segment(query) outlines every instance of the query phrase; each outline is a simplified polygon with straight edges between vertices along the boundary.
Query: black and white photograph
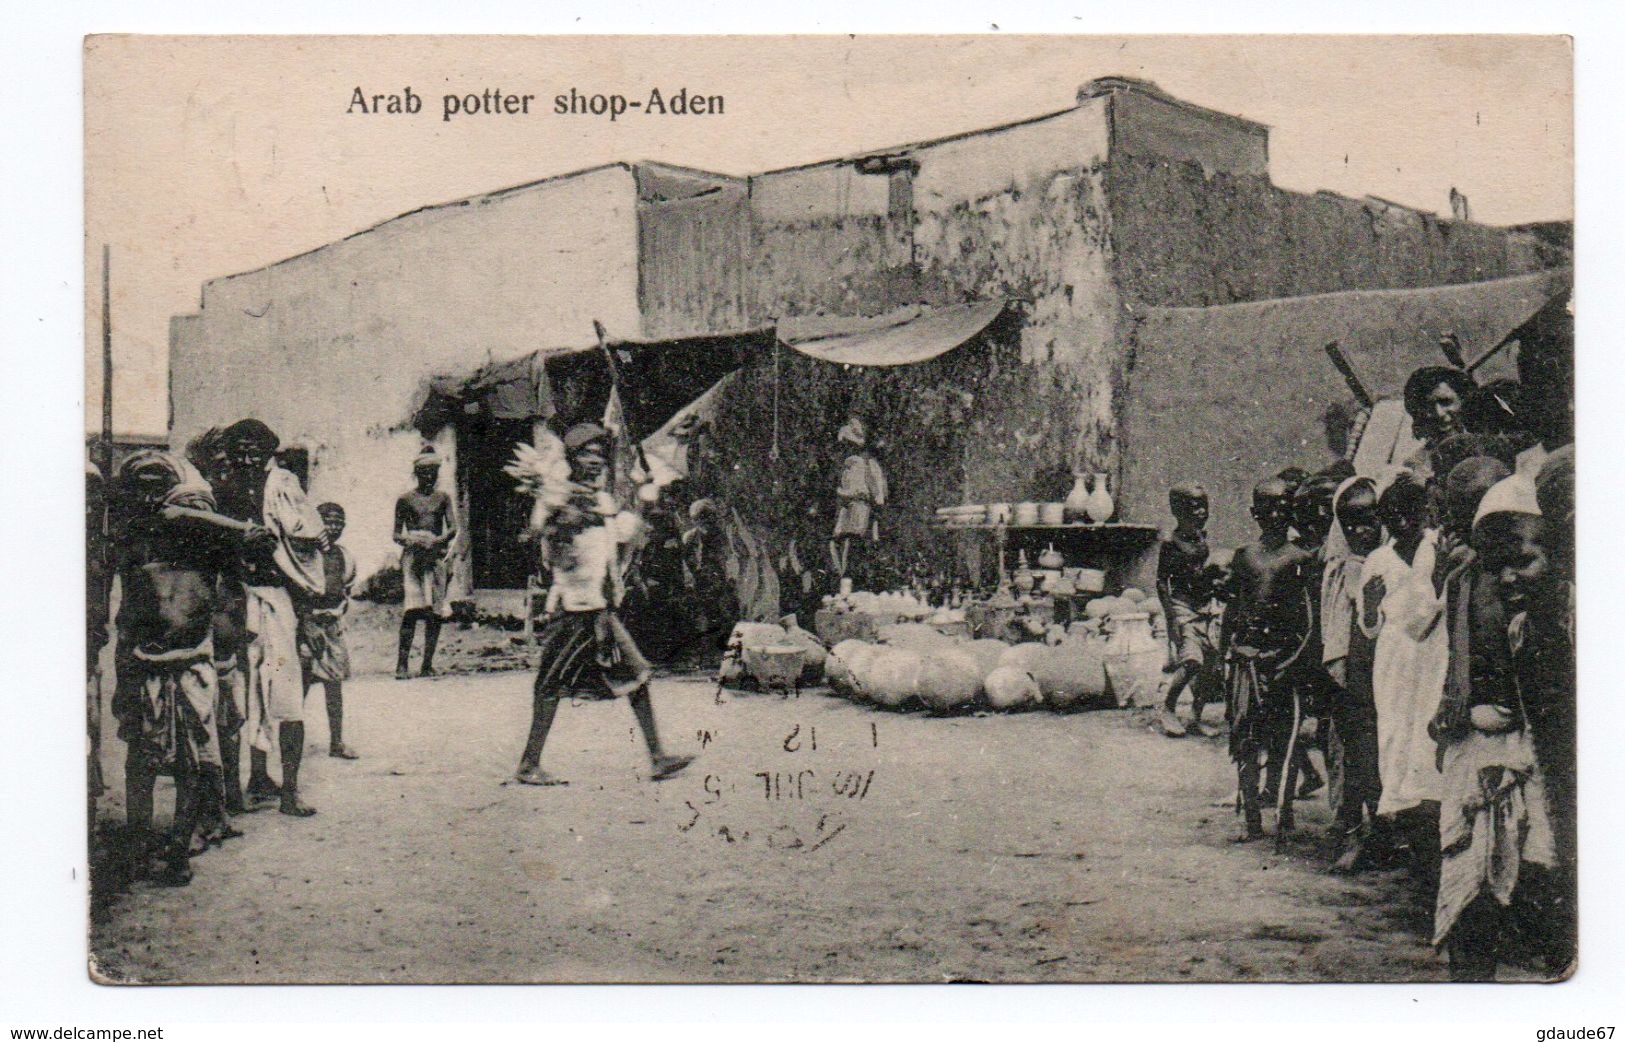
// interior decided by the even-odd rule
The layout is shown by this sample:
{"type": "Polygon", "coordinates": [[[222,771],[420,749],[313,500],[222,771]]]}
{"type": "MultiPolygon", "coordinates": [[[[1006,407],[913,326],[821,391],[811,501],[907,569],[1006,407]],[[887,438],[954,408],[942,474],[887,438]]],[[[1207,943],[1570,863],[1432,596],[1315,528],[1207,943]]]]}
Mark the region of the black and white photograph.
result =
{"type": "Polygon", "coordinates": [[[1578,881],[1573,40],[1560,36],[177,36],[91,35],[84,40],[85,971],[99,986],[245,984],[1562,982],[1584,967],[1578,881]]]}

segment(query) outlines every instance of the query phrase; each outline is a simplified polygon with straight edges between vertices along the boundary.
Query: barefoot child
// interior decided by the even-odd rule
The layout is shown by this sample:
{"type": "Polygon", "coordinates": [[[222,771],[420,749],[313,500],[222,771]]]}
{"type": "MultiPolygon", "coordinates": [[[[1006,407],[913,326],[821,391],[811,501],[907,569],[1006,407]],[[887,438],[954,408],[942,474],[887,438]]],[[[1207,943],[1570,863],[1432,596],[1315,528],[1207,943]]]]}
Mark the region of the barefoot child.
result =
{"type": "Polygon", "coordinates": [[[1159,723],[1165,734],[1175,737],[1184,735],[1187,729],[1177,716],[1177,702],[1188,685],[1192,689],[1192,723],[1200,729],[1202,712],[1217,665],[1217,650],[1212,637],[1212,618],[1206,607],[1214,600],[1214,585],[1208,563],[1209,551],[1205,529],[1209,513],[1208,493],[1198,484],[1180,484],[1169,490],[1169,504],[1177,522],[1173,534],[1160,543],[1157,570],[1157,589],[1168,624],[1168,634],[1175,661],[1159,723]]]}
{"type": "Polygon", "coordinates": [[[1260,783],[1260,755],[1267,757],[1269,789],[1278,793],[1280,806],[1277,823],[1277,838],[1293,828],[1292,802],[1296,781],[1294,740],[1301,717],[1295,669],[1310,640],[1312,615],[1305,577],[1311,556],[1288,540],[1293,518],[1290,489],[1285,481],[1272,477],[1254,487],[1252,513],[1261,533],[1258,541],[1237,550],[1232,565],[1232,595],[1228,602],[1225,625],[1229,664],[1228,710],[1231,723],[1230,752],[1237,765],[1245,823],[1242,842],[1263,836],[1260,783]]]}
{"type": "Polygon", "coordinates": [[[1378,511],[1390,539],[1366,560],[1361,579],[1360,622],[1367,636],[1374,639],[1373,694],[1377,713],[1379,765],[1382,789],[1378,813],[1398,826],[1398,833],[1411,847],[1413,867],[1424,880],[1436,869],[1441,780],[1429,727],[1443,696],[1449,656],[1443,601],[1435,584],[1438,536],[1429,526],[1431,502],[1423,483],[1404,471],[1379,496],[1378,511]]]}
{"type": "Polygon", "coordinates": [[[343,741],[343,682],[350,675],[350,654],[345,640],[344,621],[357,571],[353,557],[339,542],[345,527],[345,512],[340,505],[328,501],[315,508],[323,523],[327,544],[323,551],[324,591],[306,600],[307,610],[301,618],[301,660],[304,665],[307,692],[311,684],[319,682],[323,687],[330,730],[329,753],[331,757],[354,760],[359,755],[343,741]]]}
{"type": "Polygon", "coordinates": [[[1360,629],[1356,619],[1359,582],[1366,558],[1380,546],[1382,532],[1377,513],[1377,485],[1367,476],[1344,480],[1334,494],[1334,524],[1325,544],[1325,567],[1320,589],[1323,665],[1332,683],[1327,696],[1328,717],[1327,762],[1330,779],[1329,796],[1338,846],[1334,872],[1345,873],[1367,867],[1380,792],[1377,751],[1376,711],[1372,693],[1373,641],[1360,629]]]}
{"type": "Polygon", "coordinates": [[[570,471],[566,501],[545,511],[540,530],[553,583],[547,601],[550,615],[537,635],[541,658],[534,686],[533,720],[516,779],[531,786],[565,784],[540,768],[541,755],[561,699],[584,683],[628,696],[646,742],[652,766],[651,780],[671,778],[693,761],[691,757],[666,754],[662,749],[653,714],[648,685],[652,670],[615,613],[622,593],[616,548],[626,535],[607,489],[608,432],[596,424],[580,424],[566,432],[563,443],[570,471]]]}

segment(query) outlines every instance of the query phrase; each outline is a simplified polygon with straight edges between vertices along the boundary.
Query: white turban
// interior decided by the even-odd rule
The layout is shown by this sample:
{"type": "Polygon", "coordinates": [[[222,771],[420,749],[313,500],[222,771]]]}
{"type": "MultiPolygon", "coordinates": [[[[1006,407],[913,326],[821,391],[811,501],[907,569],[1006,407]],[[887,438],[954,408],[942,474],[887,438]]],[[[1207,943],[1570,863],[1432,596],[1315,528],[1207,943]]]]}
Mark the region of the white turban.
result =
{"type": "Polygon", "coordinates": [[[1526,475],[1514,475],[1497,482],[1487,491],[1480,502],[1474,517],[1475,526],[1488,516],[1499,513],[1508,513],[1541,516],[1534,482],[1526,475]]]}

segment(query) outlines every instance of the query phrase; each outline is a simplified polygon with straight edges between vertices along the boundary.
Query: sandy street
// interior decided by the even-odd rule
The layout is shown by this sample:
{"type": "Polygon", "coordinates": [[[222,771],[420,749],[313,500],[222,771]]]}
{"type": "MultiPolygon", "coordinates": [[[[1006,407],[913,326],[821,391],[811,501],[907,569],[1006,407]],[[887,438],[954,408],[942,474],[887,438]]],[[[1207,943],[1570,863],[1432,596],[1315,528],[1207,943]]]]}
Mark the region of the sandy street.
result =
{"type": "MultiPolygon", "coordinates": [[[[662,785],[643,780],[648,765],[625,702],[581,702],[563,707],[544,763],[573,784],[546,790],[508,784],[529,718],[529,675],[513,672],[401,682],[369,676],[348,684],[348,738],[364,756],[357,763],[328,759],[319,694],[313,700],[305,789],[319,816],[297,821],[268,811],[236,819],[248,835],[196,859],[193,885],[172,891],[141,884],[115,896],[93,917],[92,938],[99,970],[113,980],[164,982],[707,981],[1432,980],[1444,977],[1443,961],[1425,945],[1430,909],[1398,871],[1343,880],[1324,873],[1324,801],[1309,804],[1291,853],[1229,843],[1235,819],[1221,801],[1234,783],[1220,741],[1163,738],[1136,711],[947,718],[877,712],[810,691],[797,699],[727,692],[719,705],[708,681],[667,679],[655,685],[656,712],[670,747],[701,755],[689,772],[662,785]]],[[[121,782],[122,744],[107,741],[108,780],[121,782]]],[[[116,785],[98,810],[104,819],[123,815],[116,785]]]]}

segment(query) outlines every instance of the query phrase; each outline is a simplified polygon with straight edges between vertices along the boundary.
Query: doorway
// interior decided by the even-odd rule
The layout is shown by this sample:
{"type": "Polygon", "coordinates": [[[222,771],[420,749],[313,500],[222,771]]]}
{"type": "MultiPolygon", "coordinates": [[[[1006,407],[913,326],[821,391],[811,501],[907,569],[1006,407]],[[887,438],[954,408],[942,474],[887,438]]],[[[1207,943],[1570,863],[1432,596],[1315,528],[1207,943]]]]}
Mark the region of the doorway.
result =
{"type": "Polygon", "coordinates": [[[531,499],[517,492],[514,479],[502,470],[512,460],[515,444],[533,442],[533,425],[530,419],[498,419],[482,413],[462,416],[457,425],[457,445],[459,481],[468,512],[464,522],[468,527],[473,586],[477,589],[523,589],[532,571],[536,553],[521,539],[530,518],[531,499]]]}

